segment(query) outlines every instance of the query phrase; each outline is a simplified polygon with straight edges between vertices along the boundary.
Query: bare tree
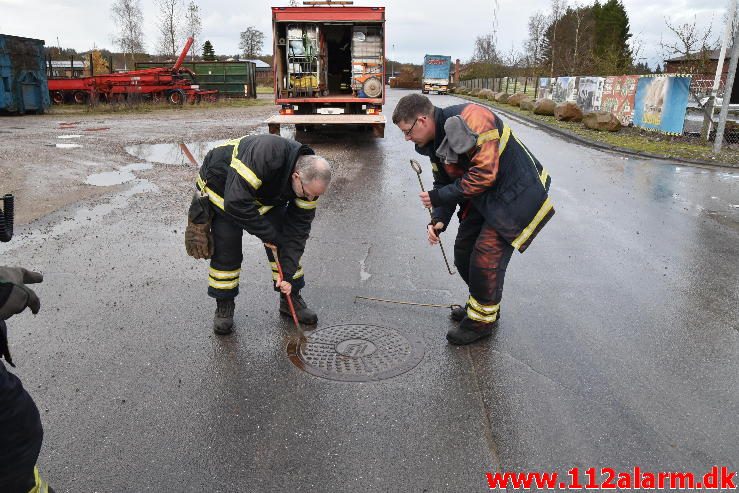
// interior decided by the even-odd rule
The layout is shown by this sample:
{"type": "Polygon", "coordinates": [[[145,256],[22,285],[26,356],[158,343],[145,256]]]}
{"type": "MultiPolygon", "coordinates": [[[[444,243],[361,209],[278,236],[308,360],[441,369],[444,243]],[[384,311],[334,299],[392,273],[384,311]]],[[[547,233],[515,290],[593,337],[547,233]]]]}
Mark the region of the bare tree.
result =
{"type": "Polygon", "coordinates": [[[549,24],[546,16],[542,12],[537,12],[529,17],[528,26],[529,37],[525,44],[525,48],[527,59],[527,64],[536,72],[537,67],[542,63],[543,54],[546,40],[545,35],[549,24]]]}
{"type": "Polygon", "coordinates": [[[550,78],[554,78],[554,55],[556,47],[556,43],[557,25],[565,10],[566,6],[566,0],[551,0],[550,24],[552,25],[553,35],[550,48],[552,53],[551,59],[550,78]]]}
{"type": "Polygon", "coordinates": [[[113,20],[117,28],[117,32],[113,38],[115,45],[116,43],[124,54],[124,68],[127,69],[127,55],[130,54],[133,62],[133,54],[143,52],[143,35],[142,31],[143,15],[139,4],[139,0],[115,0],[111,8],[111,12],[113,20]]]}
{"type": "Polygon", "coordinates": [[[261,51],[264,43],[264,33],[260,31],[254,26],[249,26],[246,31],[242,32],[241,31],[239,48],[241,49],[245,58],[255,58],[261,55],[261,51]]]}
{"type": "Polygon", "coordinates": [[[712,37],[712,21],[706,30],[702,30],[697,27],[697,19],[695,16],[693,22],[689,22],[679,25],[674,25],[665,17],[665,22],[668,29],[674,36],[669,41],[661,40],[660,45],[664,53],[664,58],[668,59],[676,56],[684,58],[685,62],[680,69],[688,73],[705,73],[708,68],[710,53],[717,44],[717,40],[712,37]]]}
{"type": "Polygon", "coordinates": [[[478,36],[475,41],[473,56],[473,61],[493,64],[499,62],[500,58],[498,54],[494,32],[483,36],[478,36]]]}
{"type": "Polygon", "coordinates": [[[157,0],[157,4],[159,12],[158,26],[160,34],[158,45],[158,50],[160,54],[172,57],[177,56],[178,43],[180,42],[182,28],[180,0],[157,0]]]}
{"type": "Polygon", "coordinates": [[[198,37],[202,31],[202,25],[199,11],[199,7],[194,0],[190,0],[185,15],[185,24],[186,36],[193,38],[193,43],[191,47],[191,60],[194,60],[198,37]]]}

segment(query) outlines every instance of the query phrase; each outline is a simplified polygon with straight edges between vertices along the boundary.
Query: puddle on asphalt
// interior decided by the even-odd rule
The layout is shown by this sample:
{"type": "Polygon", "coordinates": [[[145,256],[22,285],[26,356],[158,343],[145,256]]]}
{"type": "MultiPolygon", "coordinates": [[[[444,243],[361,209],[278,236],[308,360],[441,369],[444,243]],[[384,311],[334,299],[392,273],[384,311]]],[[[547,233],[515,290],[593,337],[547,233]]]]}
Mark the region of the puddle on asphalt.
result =
{"type": "Polygon", "coordinates": [[[83,136],[79,135],[61,135],[56,138],[61,139],[73,139],[80,138],[83,136]]]}
{"type": "MultiPolygon", "coordinates": [[[[193,166],[179,143],[168,143],[166,144],[142,144],[127,146],[125,149],[128,153],[140,159],[156,163],[183,166],[193,166]]],[[[207,153],[212,149],[225,143],[228,139],[214,141],[202,142],[186,143],[187,148],[198,163],[201,163],[207,153]]]]}
{"type": "Polygon", "coordinates": [[[132,171],[139,171],[151,169],[154,166],[150,163],[135,163],[122,167],[120,170],[108,172],[104,172],[93,174],[88,176],[85,182],[87,184],[95,186],[111,186],[123,184],[133,180],[136,178],[132,171]]]}
{"type": "Polygon", "coordinates": [[[84,147],[80,144],[70,143],[59,143],[51,145],[57,148],[68,149],[75,148],[79,148],[84,147]]]}

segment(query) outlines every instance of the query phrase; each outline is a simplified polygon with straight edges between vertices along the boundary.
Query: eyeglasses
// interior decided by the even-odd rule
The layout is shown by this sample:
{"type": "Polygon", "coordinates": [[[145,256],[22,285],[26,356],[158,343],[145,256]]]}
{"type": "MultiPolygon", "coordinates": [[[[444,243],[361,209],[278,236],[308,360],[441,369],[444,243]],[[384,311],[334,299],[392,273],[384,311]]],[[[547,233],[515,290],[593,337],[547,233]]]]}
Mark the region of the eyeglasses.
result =
{"type": "Polygon", "coordinates": [[[316,196],[309,196],[306,192],[302,181],[298,176],[298,182],[300,183],[301,191],[301,196],[309,200],[314,200],[318,197],[316,196]]]}
{"type": "Polygon", "coordinates": [[[409,136],[413,130],[414,127],[418,120],[418,116],[414,121],[410,128],[408,130],[404,130],[403,133],[406,135],[404,136],[409,136]]]}

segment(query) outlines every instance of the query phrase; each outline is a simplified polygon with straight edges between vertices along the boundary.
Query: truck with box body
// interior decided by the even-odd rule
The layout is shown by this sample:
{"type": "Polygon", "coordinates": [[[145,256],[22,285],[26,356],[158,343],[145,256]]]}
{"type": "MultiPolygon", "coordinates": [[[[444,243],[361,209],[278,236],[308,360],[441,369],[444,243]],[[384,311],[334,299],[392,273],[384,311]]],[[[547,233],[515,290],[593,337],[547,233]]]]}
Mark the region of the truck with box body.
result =
{"type": "Polygon", "coordinates": [[[424,58],[422,86],[422,92],[425,94],[435,91],[439,94],[444,94],[448,93],[450,84],[451,62],[451,56],[435,55],[430,55],[426,54],[424,58]]]}
{"type": "Polygon", "coordinates": [[[344,5],[350,2],[306,2],[304,7],[272,7],[274,48],[274,92],[275,104],[280,106],[279,115],[272,116],[267,121],[270,133],[279,133],[280,124],[293,124],[299,129],[320,125],[355,125],[371,128],[375,136],[383,138],[386,119],[381,110],[385,100],[385,30],[385,7],[359,7],[344,5]]]}

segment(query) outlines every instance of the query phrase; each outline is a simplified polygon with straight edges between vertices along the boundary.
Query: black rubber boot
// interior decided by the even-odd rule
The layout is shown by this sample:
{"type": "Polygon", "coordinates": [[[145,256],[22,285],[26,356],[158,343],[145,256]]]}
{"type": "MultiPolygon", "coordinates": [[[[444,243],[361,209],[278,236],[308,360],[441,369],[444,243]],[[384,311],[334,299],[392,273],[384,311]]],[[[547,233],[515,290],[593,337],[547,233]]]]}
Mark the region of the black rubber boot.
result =
{"type": "Polygon", "coordinates": [[[491,335],[494,329],[497,328],[498,322],[488,323],[477,322],[465,317],[460,324],[460,325],[449,330],[447,334],[447,339],[449,343],[456,345],[466,345],[491,335]]]}
{"type": "Polygon", "coordinates": [[[214,333],[218,335],[227,335],[232,332],[235,303],[233,299],[217,299],[217,306],[214,319],[213,328],[214,333]]]}
{"type": "Polygon", "coordinates": [[[451,309],[450,317],[453,321],[458,322],[460,322],[465,318],[466,314],[466,307],[464,306],[455,306],[455,307],[451,309]]]}
{"type": "MultiPolygon", "coordinates": [[[[308,308],[306,302],[298,292],[293,292],[291,296],[299,323],[312,325],[317,324],[318,318],[316,313],[312,310],[308,308]]],[[[279,311],[284,315],[291,316],[289,306],[285,295],[281,294],[279,311]]]]}

